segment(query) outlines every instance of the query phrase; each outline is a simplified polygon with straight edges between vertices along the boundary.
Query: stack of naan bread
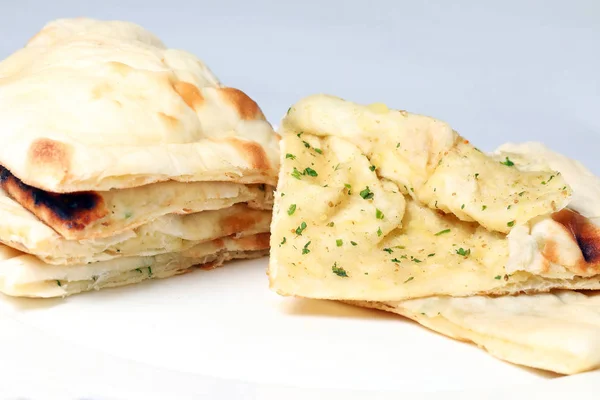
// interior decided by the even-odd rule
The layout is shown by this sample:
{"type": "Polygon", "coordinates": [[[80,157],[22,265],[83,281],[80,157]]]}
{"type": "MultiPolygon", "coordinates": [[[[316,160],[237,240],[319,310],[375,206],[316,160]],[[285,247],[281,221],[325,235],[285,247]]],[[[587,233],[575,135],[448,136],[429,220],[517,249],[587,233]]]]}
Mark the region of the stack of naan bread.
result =
{"type": "Polygon", "coordinates": [[[380,103],[365,106],[322,94],[303,99],[290,108],[282,123],[282,167],[275,196],[269,272],[271,288],[284,295],[337,300],[398,313],[449,336],[474,342],[500,358],[516,363],[568,374],[600,367],[600,298],[588,289],[600,289],[600,180],[582,165],[537,143],[507,144],[491,154],[482,153],[447,124],[434,118],[391,109],[380,103]]]}
{"type": "Polygon", "coordinates": [[[152,278],[162,278],[182,273],[194,266],[215,267],[230,259],[267,255],[273,193],[279,167],[278,138],[255,102],[240,90],[224,86],[200,60],[186,52],[167,48],[156,36],[134,24],[81,18],[60,20],[49,23],[21,49],[0,63],[0,166],[0,241],[7,246],[0,246],[0,291],[9,295],[40,297],[63,296],[93,289],[130,284],[152,278]]]}

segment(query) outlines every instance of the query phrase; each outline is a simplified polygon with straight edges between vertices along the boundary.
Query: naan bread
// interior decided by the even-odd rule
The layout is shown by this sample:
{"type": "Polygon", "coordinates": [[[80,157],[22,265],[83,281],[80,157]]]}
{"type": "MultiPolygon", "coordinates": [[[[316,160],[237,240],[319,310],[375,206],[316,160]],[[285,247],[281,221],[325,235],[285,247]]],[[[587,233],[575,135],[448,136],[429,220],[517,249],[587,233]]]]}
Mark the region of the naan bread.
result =
{"type": "Polygon", "coordinates": [[[501,163],[476,149],[444,123],[430,118],[388,109],[381,105],[366,107],[328,96],[312,96],[294,105],[282,122],[282,165],[275,199],[269,272],[271,288],[281,294],[315,298],[388,301],[437,295],[471,296],[477,294],[503,294],[544,291],[554,288],[585,289],[600,288],[600,280],[587,278],[598,274],[600,267],[600,235],[590,221],[568,206],[572,189],[558,170],[522,170],[508,157],[501,163]]]}
{"type": "MultiPolygon", "coordinates": [[[[173,181],[163,182],[133,188],[98,192],[84,192],[65,194],[51,194],[24,184],[5,169],[0,169],[0,185],[5,191],[0,190],[0,213],[20,215],[29,211],[68,240],[98,239],[111,237],[136,228],[157,218],[171,213],[184,214],[226,208],[238,203],[244,202],[257,209],[271,209],[273,188],[265,185],[249,185],[227,182],[199,182],[185,183],[173,181]],[[10,195],[19,205],[5,195],[10,195]]],[[[4,227],[0,227],[0,231],[11,228],[11,216],[2,219],[4,227]]]]}
{"type": "Polygon", "coordinates": [[[84,263],[109,260],[114,258],[139,255],[148,256],[164,253],[183,251],[200,243],[231,235],[244,236],[268,232],[271,218],[271,211],[253,209],[244,204],[238,204],[222,209],[183,215],[173,214],[165,215],[135,229],[128,230],[114,236],[98,239],[68,240],[57,233],[15,202],[3,195],[0,190],[0,218],[3,222],[0,226],[0,242],[25,252],[35,255],[45,262],[58,265],[84,263]]]}
{"type": "Polygon", "coordinates": [[[46,264],[34,256],[22,253],[12,248],[0,245],[0,292],[11,296],[28,297],[61,297],[87,291],[132,284],[148,279],[165,278],[190,271],[193,267],[208,268],[215,268],[232,259],[261,257],[268,254],[269,233],[260,234],[237,238],[233,237],[221,238],[195,246],[182,252],[170,253],[144,257],[125,257],[95,263],[64,266],[46,264]]]}
{"type": "Polygon", "coordinates": [[[472,342],[485,349],[493,356],[513,363],[565,374],[574,374],[600,368],[600,297],[596,293],[586,294],[569,291],[531,295],[509,296],[494,298],[479,296],[464,298],[434,297],[396,302],[349,302],[353,304],[388,311],[408,317],[433,330],[455,339],[472,342]]]}
{"type": "Polygon", "coordinates": [[[48,24],[23,48],[0,63],[0,113],[2,144],[0,148],[0,164],[28,185],[51,192],[105,191],[116,188],[123,189],[161,181],[174,180],[183,182],[210,181],[275,184],[278,167],[278,138],[257,104],[240,90],[224,86],[199,59],[187,52],[167,48],[151,33],[132,23],[79,18],[54,21],[48,24]]]}

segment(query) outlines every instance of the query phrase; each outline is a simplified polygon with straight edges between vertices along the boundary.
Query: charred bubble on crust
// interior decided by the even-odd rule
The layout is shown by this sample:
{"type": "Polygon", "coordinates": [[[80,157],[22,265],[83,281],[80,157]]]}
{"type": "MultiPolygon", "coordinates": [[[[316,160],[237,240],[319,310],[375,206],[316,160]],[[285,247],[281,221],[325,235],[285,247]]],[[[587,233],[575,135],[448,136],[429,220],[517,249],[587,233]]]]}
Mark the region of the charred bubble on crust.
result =
{"type": "Polygon", "coordinates": [[[586,263],[591,264],[600,263],[600,229],[579,213],[568,209],[564,209],[552,215],[552,219],[561,224],[572,234],[580,249],[586,263]]]}
{"type": "Polygon", "coordinates": [[[19,203],[28,198],[31,206],[36,209],[45,208],[60,220],[66,223],[67,229],[83,229],[88,221],[88,217],[91,212],[96,210],[102,205],[103,201],[101,197],[96,193],[92,192],[81,192],[60,194],[49,192],[27,185],[14,176],[5,167],[0,167],[0,183],[6,190],[11,197],[17,197],[13,190],[8,186],[12,184],[17,187],[19,192],[22,194],[19,203]]]}

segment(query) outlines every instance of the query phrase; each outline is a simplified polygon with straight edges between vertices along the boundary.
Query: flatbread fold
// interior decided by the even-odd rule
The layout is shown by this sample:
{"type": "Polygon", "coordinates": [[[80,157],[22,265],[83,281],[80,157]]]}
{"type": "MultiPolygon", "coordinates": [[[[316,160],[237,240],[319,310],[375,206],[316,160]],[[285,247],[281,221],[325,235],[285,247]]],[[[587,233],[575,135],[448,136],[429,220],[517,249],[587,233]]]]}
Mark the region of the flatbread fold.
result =
{"type": "Polygon", "coordinates": [[[232,259],[262,257],[268,255],[269,233],[261,233],[238,238],[232,237],[221,238],[199,244],[183,251],[149,256],[141,256],[123,257],[101,262],[67,265],[51,265],[45,263],[35,256],[22,253],[15,249],[0,245],[0,292],[11,296],[45,298],[56,297],[63,297],[87,291],[133,284],[149,279],[165,278],[191,271],[195,267],[207,269],[215,268],[232,259]]]}
{"type": "Polygon", "coordinates": [[[478,296],[461,298],[451,297],[434,297],[396,302],[348,302],[352,304],[369,308],[374,308],[399,314],[414,320],[426,327],[455,339],[472,342],[488,351],[493,356],[513,363],[551,371],[563,374],[574,374],[600,368],[600,296],[596,293],[581,293],[570,291],[558,291],[551,293],[513,296],[493,297],[478,296]]]}
{"type": "MultiPolygon", "coordinates": [[[[478,150],[445,123],[432,118],[389,109],[381,104],[363,106],[330,96],[318,95],[303,99],[292,107],[281,123],[282,145],[282,165],[274,204],[269,272],[271,288],[281,294],[315,298],[374,301],[397,301],[419,297],[446,295],[450,296],[495,295],[548,291],[552,289],[599,289],[600,233],[589,216],[582,215],[571,201],[574,195],[570,182],[560,172],[571,168],[569,161],[542,168],[520,167],[521,161],[501,152],[492,156],[478,150]]],[[[589,184],[600,190],[600,180],[590,178],[589,184]]]]}
{"type": "Polygon", "coordinates": [[[3,145],[0,149],[0,164],[28,185],[55,193],[120,189],[169,180],[184,182],[211,181],[275,184],[278,167],[278,138],[257,104],[242,91],[222,85],[206,65],[190,53],[168,48],[150,32],[133,23],[80,18],[57,20],[49,23],[24,47],[0,63],[0,103],[3,145]]]}

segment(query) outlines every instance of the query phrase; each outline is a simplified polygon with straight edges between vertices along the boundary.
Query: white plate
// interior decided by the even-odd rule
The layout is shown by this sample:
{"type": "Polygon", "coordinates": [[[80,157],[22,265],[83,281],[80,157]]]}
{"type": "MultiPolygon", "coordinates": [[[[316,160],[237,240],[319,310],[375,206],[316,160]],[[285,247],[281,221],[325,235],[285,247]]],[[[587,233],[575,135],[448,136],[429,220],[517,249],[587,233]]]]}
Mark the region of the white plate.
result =
{"type": "MultiPolygon", "coordinates": [[[[153,281],[134,286],[89,293],[60,300],[1,299],[0,310],[3,343],[10,343],[3,356],[3,367],[10,370],[10,376],[32,378],[41,386],[70,391],[79,396],[115,396],[106,398],[132,398],[152,388],[150,395],[181,393],[208,393],[226,398],[260,388],[334,389],[339,390],[399,392],[454,391],[458,390],[494,392],[511,386],[537,384],[556,379],[555,375],[504,363],[471,345],[447,339],[403,318],[383,312],[361,309],[335,302],[282,298],[267,289],[266,259],[230,263],[218,270],[197,272],[169,279],[153,281]],[[21,367],[25,375],[15,373],[21,367]]],[[[33,389],[30,385],[24,386],[12,381],[20,391],[33,389]]]]}

